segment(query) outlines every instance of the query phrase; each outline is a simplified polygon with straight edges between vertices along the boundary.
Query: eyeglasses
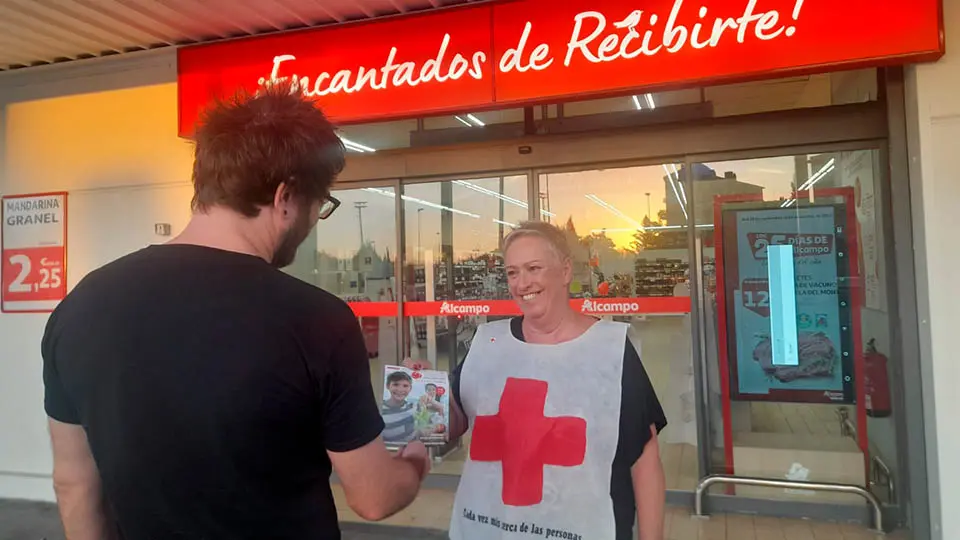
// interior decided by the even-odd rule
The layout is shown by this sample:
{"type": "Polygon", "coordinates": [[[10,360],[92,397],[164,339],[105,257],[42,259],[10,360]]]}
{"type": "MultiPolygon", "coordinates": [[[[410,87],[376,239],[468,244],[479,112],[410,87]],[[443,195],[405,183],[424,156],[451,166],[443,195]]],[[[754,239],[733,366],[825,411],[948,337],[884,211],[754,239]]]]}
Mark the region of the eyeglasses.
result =
{"type": "Polygon", "coordinates": [[[325,220],[340,206],[341,202],[340,200],[332,196],[328,195],[322,203],[321,203],[318,216],[320,220],[325,220]]]}

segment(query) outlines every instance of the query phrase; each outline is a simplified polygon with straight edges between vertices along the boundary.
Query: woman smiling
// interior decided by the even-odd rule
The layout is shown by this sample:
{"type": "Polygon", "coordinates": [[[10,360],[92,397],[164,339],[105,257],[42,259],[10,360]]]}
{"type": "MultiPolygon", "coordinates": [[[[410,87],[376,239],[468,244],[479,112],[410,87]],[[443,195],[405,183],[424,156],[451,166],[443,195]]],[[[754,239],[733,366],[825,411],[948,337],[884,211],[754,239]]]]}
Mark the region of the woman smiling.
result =
{"type": "Polygon", "coordinates": [[[627,338],[628,324],[594,319],[571,308],[569,294],[572,272],[571,254],[563,232],[543,222],[526,222],[506,236],[503,248],[509,290],[523,316],[480,325],[466,358],[456,369],[452,379],[451,438],[459,437],[472,425],[472,442],[456,497],[450,528],[451,540],[526,538],[535,533],[544,537],[625,540],[633,537],[635,516],[641,540],[662,540],[665,485],[656,434],[666,426],[664,414],[635,348],[627,338]]]}

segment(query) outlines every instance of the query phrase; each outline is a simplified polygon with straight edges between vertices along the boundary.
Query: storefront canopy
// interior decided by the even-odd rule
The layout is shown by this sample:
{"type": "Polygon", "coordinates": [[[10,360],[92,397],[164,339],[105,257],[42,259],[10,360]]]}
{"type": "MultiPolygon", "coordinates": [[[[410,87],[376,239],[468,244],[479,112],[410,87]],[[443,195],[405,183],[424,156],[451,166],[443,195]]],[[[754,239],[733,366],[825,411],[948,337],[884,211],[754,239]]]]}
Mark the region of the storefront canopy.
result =
{"type": "Polygon", "coordinates": [[[25,2],[21,0],[0,0],[0,71],[94,57],[127,53],[147,49],[269,33],[299,28],[327,25],[421,11],[465,3],[470,0],[324,0],[320,1],[272,0],[253,2],[177,0],[158,2],[154,0],[60,0],[56,2],[25,2]]]}

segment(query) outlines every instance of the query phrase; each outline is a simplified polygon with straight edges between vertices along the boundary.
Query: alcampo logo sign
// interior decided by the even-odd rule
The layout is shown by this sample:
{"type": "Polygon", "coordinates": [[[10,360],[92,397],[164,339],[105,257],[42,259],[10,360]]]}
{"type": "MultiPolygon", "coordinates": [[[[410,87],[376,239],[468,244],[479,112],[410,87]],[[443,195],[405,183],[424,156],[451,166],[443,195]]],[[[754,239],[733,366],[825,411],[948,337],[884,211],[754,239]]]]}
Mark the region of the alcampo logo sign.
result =
{"type": "Polygon", "coordinates": [[[619,314],[637,313],[641,310],[638,302],[626,301],[608,301],[585,299],[581,307],[581,313],[588,313],[619,314]]]}
{"type": "Polygon", "coordinates": [[[440,308],[440,313],[446,315],[485,315],[490,313],[491,309],[490,305],[480,304],[469,304],[467,305],[451,303],[444,301],[440,308]]]}

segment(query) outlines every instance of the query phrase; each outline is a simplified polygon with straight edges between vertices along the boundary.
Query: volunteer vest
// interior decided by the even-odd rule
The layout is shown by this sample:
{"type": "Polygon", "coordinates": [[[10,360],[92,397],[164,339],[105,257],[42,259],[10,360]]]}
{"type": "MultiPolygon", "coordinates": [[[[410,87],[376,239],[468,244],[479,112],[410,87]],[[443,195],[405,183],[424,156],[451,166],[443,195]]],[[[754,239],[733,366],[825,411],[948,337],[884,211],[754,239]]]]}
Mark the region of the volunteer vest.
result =
{"type": "Polygon", "coordinates": [[[524,343],[512,335],[508,319],[479,326],[460,374],[460,399],[472,429],[469,453],[457,492],[450,527],[450,540],[477,540],[510,539],[613,540],[616,536],[613,502],[610,494],[612,469],[619,439],[623,358],[628,324],[600,321],[572,341],[550,345],[524,343]]]}

